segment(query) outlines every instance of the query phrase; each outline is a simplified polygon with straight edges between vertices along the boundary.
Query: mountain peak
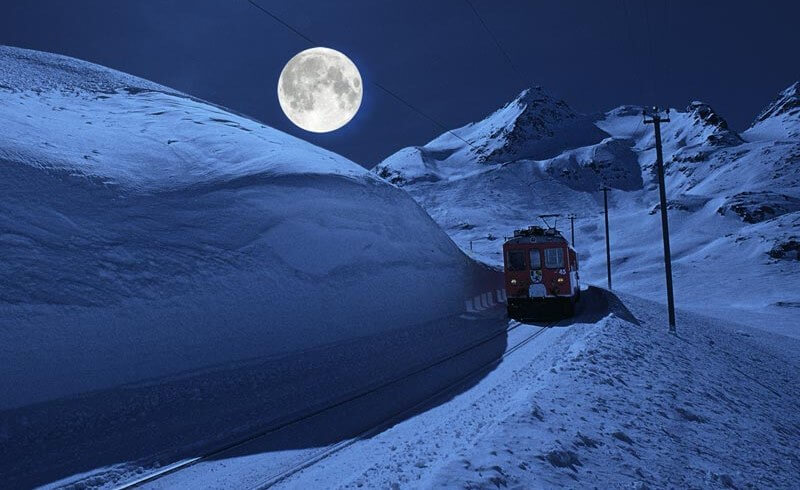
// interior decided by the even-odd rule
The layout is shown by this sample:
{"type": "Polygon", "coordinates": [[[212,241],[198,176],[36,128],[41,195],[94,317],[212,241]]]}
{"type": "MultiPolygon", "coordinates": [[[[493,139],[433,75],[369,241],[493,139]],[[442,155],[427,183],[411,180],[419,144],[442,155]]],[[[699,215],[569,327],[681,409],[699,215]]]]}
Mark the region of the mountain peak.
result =
{"type": "Polygon", "coordinates": [[[721,116],[707,103],[700,101],[693,101],[687,106],[686,111],[696,127],[702,128],[701,133],[707,142],[713,145],[735,145],[740,143],[741,139],[737,133],[729,129],[727,121],[721,116]]]}
{"type": "Polygon", "coordinates": [[[691,113],[698,122],[716,127],[722,130],[728,130],[728,123],[724,118],[714,111],[714,109],[707,103],[700,101],[692,101],[687,108],[687,112],[691,113]]]}
{"type": "Polygon", "coordinates": [[[744,133],[748,139],[794,140],[800,136],[800,82],[795,82],[785,89],[759,114],[751,127],[744,133]]]}
{"type": "Polygon", "coordinates": [[[764,121],[768,118],[785,114],[791,116],[800,116],[800,82],[795,82],[782,91],[776,99],[760,113],[756,120],[758,122],[764,121]]]}
{"type": "MultiPolygon", "coordinates": [[[[553,156],[565,147],[562,141],[566,133],[575,136],[575,131],[566,131],[567,127],[575,126],[580,117],[567,103],[550,95],[539,85],[524,89],[516,98],[476,125],[488,129],[477,140],[481,146],[476,153],[480,162],[506,162],[524,158],[543,158],[553,156]]],[[[580,128],[581,137],[593,143],[602,139],[597,128],[580,128]]]]}
{"type": "Polygon", "coordinates": [[[519,94],[511,103],[534,104],[532,105],[540,104],[544,102],[555,101],[555,98],[553,97],[539,85],[535,85],[522,90],[519,94]]]}
{"type": "Polygon", "coordinates": [[[512,101],[507,104],[499,112],[512,105],[515,105],[521,109],[518,120],[522,117],[529,120],[538,119],[544,122],[553,122],[548,120],[554,120],[558,122],[576,117],[576,114],[563,100],[557,99],[549,94],[540,86],[536,85],[525,89],[512,101]]]}

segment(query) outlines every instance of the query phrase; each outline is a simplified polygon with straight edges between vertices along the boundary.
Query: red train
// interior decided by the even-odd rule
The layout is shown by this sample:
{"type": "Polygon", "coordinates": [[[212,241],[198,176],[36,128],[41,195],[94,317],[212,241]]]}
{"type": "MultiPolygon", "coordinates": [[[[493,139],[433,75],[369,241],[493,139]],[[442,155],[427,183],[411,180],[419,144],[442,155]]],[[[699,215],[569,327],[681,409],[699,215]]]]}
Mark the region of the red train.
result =
{"type": "Polygon", "coordinates": [[[514,235],[504,243],[505,285],[508,313],[511,318],[522,318],[535,312],[555,307],[563,314],[571,317],[574,313],[575,303],[580,299],[580,290],[577,254],[560,232],[554,228],[544,228],[537,226],[532,226],[526,229],[515,230],[514,235]]]}

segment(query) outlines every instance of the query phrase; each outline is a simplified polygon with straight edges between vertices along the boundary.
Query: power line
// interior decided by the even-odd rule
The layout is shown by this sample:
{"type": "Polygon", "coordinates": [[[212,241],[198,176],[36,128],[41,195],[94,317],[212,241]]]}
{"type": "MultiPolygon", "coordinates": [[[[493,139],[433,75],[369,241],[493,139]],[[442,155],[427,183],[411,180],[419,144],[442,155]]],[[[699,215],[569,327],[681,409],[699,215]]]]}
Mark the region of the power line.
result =
{"type": "MultiPolygon", "coordinates": [[[[650,54],[650,72],[654,74],[656,71],[656,60],[654,42],[655,37],[651,26],[650,13],[648,6],[648,2],[644,0],[643,4],[646,26],[648,31],[647,42],[650,54]]],[[[654,99],[656,96],[656,77],[650,77],[651,83],[651,95],[654,99]]]]}
{"type": "Polygon", "coordinates": [[[250,4],[271,17],[276,21],[308,42],[313,45],[318,45],[316,43],[304,34],[293,27],[275,15],[252,0],[247,0],[250,4]]]}
{"type": "MultiPolygon", "coordinates": [[[[370,79],[370,83],[401,103],[446,132],[454,136],[472,148],[477,149],[476,147],[453,131],[449,129],[443,124],[384,86],[376,81],[370,79]]],[[[279,23],[314,46],[319,45],[317,43],[300,31],[265,8],[258,4],[253,0],[247,0],[247,2],[279,23]]]]}
{"type": "Polygon", "coordinates": [[[474,5],[471,0],[465,0],[472,10],[474,14],[493,41],[498,49],[502,53],[513,70],[519,78],[523,85],[527,83],[526,79],[523,76],[518,68],[513,62],[510,56],[484,20],[474,5]]]}
{"type": "Polygon", "coordinates": [[[380,89],[418,114],[438,126],[457,138],[472,148],[477,150],[477,148],[453,131],[447,128],[441,123],[434,119],[388,89],[378,82],[376,81],[370,81],[374,86],[380,89]]]}
{"type": "MultiPolygon", "coordinates": [[[[664,25],[668,37],[672,32],[671,21],[669,4],[669,0],[664,0],[664,25]]],[[[665,58],[662,63],[666,63],[666,76],[667,82],[670,87],[673,86],[674,79],[672,67],[672,63],[666,57],[667,50],[665,49],[663,54],[665,58]]]]}
{"type": "MultiPolygon", "coordinates": [[[[626,29],[631,50],[631,54],[638,54],[638,50],[635,48],[636,44],[634,41],[634,37],[631,29],[632,25],[632,18],[629,13],[626,0],[620,0],[623,7],[626,29]]],[[[636,79],[640,94],[641,102],[644,103],[645,95],[643,76],[640,74],[642,70],[636,70],[636,79]]]]}

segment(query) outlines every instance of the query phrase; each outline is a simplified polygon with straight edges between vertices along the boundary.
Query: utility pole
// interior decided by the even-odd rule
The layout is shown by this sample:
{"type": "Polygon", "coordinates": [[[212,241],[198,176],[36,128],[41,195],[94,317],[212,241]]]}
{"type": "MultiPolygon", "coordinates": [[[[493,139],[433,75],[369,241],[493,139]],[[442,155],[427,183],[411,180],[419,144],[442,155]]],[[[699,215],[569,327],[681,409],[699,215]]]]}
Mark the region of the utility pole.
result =
{"type": "Polygon", "coordinates": [[[567,217],[570,219],[571,223],[571,240],[572,246],[574,249],[575,245],[575,236],[574,225],[574,221],[577,217],[573,214],[571,214],[567,217]]]}
{"type": "Polygon", "coordinates": [[[605,231],[606,251],[607,271],[608,285],[608,289],[611,290],[612,288],[611,270],[610,257],[610,245],[609,228],[608,205],[607,193],[609,189],[606,185],[601,189],[603,190],[604,202],[605,231]]]}
{"type": "Polygon", "coordinates": [[[660,125],[663,122],[669,122],[669,111],[667,108],[667,116],[662,118],[657,107],[653,107],[650,114],[645,110],[643,115],[645,124],[653,124],[654,126],[659,187],[661,214],[665,269],[666,277],[667,296],[669,320],[669,329],[670,333],[676,333],[676,327],[673,290],[669,233],[666,196],[660,125]],[[647,119],[648,115],[651,119],[647,119]]]}

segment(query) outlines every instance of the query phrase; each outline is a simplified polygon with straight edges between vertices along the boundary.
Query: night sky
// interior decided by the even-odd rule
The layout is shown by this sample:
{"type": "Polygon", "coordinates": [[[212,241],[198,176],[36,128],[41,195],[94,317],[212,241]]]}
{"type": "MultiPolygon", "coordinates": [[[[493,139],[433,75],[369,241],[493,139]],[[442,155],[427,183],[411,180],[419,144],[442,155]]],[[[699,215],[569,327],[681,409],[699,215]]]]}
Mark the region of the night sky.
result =
{"type": "Polygon", "coordinates": [[[260,4],[319,44],[345,52],[357,65],[366,84],[361,111],[341,130],[319,136],[294,127],[280,110],[276,95],[277,78],[285,62],[299,51],[311,47],[307,41],[242,0],[53,0],[3,1],[0,19],[0,43],[69,55],[135,74],[242,112],[282,130],[342,154],[369,168],[403,146],[423,144],[443,132],[442,128],[372,86],[376,80],[449,129],[480,119],[516,96],[525,86],[540,85],[581,112],[603,111],[625,103],[655,103],[683,109],[692,99],[708,102],[737,130],[744,130],[776,93],[800,78],[800,41],[796,28],[800,5],[796,0],[767,2],[630,0],[569,2],[471,0],[475,7],[511,60],[507,60],[466,0],[404,0],[294,1],[258,0],[260,4]]]}

